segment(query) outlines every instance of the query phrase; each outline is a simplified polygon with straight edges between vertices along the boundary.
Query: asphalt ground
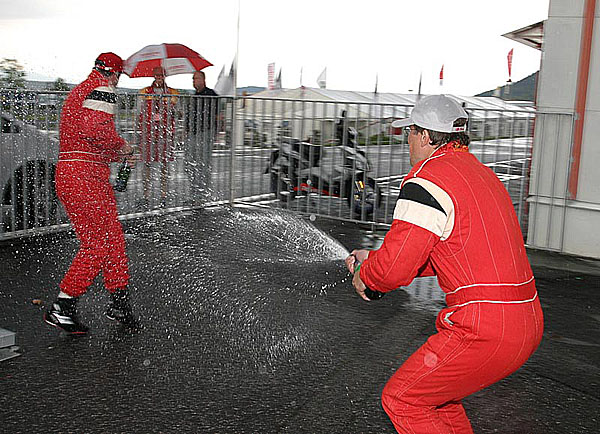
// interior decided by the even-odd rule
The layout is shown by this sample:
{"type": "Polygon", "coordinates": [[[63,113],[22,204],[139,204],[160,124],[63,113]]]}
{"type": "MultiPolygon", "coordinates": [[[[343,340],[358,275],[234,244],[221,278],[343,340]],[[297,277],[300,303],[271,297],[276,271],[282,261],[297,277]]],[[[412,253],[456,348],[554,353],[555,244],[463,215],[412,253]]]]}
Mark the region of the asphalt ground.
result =
{"type": "MultiPolygon", "coordinates": [[[[41,314],[57,295],[57,287],[79,245],[71,232],[0,244],[0,327],[16,332],[21,355],[0,363],[0,433],[393,433],[394,429],[380,405],[380,393],[386,381],[405,359],[434,332],[435,313],[443,304],[437,288],[418,286],[396,291],[376,302],[365,303],[354,292],[342,261],[350,248],[376,246],[382,236],[354,224],[317,218],[313,220],[274,210],[215,208],[125,222],[128,251],[131,260],[132,298],[144,329],[132,333],[102,315],[109,298],[99,278],[79,303],[80,317],[92,328],[86,337],[70,337],[43,323],[41,314]]],[[[476,433],[600,433],[600,304],[600,266],[597,261],[533,251],[529,252],[545,317],[545,334],[540,348],[518,372],[490,387],[469,397],[463,401],[476,433]]]]}

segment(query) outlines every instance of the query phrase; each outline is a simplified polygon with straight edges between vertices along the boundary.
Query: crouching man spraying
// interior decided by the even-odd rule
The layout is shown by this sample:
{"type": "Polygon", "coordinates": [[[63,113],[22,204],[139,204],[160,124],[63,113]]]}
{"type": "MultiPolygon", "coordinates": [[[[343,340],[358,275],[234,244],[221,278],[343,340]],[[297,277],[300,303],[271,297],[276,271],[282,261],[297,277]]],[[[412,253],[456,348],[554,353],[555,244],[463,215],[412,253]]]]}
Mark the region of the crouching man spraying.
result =
{"type": "Polygon", "coordinates": [[[473,433],[461,402],[463,398],[498,381],[514,372],[526,362],[539,345],[543,330],[543,316],[520,228],[510,197],[503,185],[492,171],[477,160],[468,150],[469,138],[465,132],[468,115],[456,101],[443,95],[423,97],[415,106],[410,117],[392,124],[396,128],[404,127],[407,134],[412,168],[402,184],[391,227],[379,249],[374,251],[355,250],[346,260],[356,292],[366,301],[374,291],[384,293],[409,284],[415,277],[435,275],[446,296],[447,307],[439,312],[436,323],[438,333],[430,337],[395,373],[384,388],[382,396],[383,407],[399,433],[473,433]]]}

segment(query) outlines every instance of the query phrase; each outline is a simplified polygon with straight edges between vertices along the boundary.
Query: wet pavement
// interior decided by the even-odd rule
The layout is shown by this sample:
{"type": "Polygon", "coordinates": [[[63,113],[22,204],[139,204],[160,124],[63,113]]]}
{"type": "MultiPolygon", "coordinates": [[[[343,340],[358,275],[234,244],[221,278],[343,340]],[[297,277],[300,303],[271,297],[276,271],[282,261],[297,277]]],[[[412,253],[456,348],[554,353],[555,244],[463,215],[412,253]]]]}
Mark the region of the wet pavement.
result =
{"type": "MultiPolygon", "coordinates": [[[[423,281],[368,304],[356,297],[342,262],[349,248],[377,245],[380,237],[351,223],[298,217],[282,211],[216,208],[125,222],[131,265],[133,300],[145,328],[133,334],[102,316],[108,297],[99,278],[80,302],[80,314],[93,331],[88,337],[69,337],[44,324],[40,315],[57,294],[57,287],[78,246],[71,232],[0,245],[0,327],[14,331],[21,356],[0,363],[0,433],[58,432],[93,433],[391,433],[395,431],[381,407],[379,396],[387,379],[434,330],[435,312],[444,304],[433,280],[423,281]]],[[[532,251],[531,258],[547,325],[541,347],[519,372],[463,401],[477,433],[600,433],[600,303],[600,266],[599,262],[532,251]]]]}

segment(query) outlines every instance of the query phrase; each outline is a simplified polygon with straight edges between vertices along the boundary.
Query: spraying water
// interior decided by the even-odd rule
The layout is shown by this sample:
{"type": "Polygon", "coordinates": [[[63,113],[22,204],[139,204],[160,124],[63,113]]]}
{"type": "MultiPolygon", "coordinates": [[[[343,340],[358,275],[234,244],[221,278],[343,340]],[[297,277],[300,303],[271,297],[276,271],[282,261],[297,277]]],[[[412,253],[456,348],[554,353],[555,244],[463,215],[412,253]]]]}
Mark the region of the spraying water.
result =
{"type": "Polygon", "coordinates": [[[178,336],[189,333],[202,322],[202,334],[209,333],[211,340],[199,339],[199,354],[208,353],[222,357],[223,362],[235,360],[260,370],[271,369],[281,361],[299,357],[319,342],[318,332],[311,326],[311,318],[319,308],[319,300],[332,291],[348,294],[348,275],[343,262],[348,253],[340,243],[298,216],[283,212],[231,209],[202,210],[199,217],[190,213],[145,222],[135,229],[128,241],[151,257],[132,258],[132,266],[141,268],[136,286],[152,289],[156,301],[145,305],[141,316],[151,318],[150,323],[156,324],[154,334],[169,337],[162,345],[175,345],[178,336]],[[174,311],[183,322],[165,323],[163,308],[174,311]]]}

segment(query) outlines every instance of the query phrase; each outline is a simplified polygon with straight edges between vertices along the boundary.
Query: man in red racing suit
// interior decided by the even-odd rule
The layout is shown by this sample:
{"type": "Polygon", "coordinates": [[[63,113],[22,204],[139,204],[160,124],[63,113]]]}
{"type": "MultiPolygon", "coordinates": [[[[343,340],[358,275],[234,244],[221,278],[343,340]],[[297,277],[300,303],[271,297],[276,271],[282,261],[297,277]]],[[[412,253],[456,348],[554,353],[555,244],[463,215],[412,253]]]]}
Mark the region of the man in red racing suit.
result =
{"type": "Polygon", "coordinates": [[[356,250],[345,260],[349,270],[354,273],[353,283],[358,294],[366,300],[365,288],[385,293],[409,284],[415,277],[436,275],[440,286],[446,294],[447,307],[439,312],[436,323],[438,333],[430,337],[395,373],[383,389],[382,405],[399,433],[471,433],[472,429],[461,402],[463,398],[502,379],[517,370],[535,351],[542,337],[543,317],[519,224],[509,195],[495,174],[468,152],[469,137],[465,134],[467,114],[457,102],[443,95],[433,95],[421,99],[414,108],[410,118],[393,123],[394,127],[408,127],[412,169],[403,181],[392,224],[380,248],[374,251],[356,250]]]}
{"type": "Polygon", "coordinates": [[[116,98],[114,88],[122,71],[122,59],[113,53],[103,53],[97,59],[93,70],[87,79],[73,89],[65,101],[60,120],[60,150],[55,179],[57,192],[80,242],[80,247],[69,269],[60,284],[60,292],[57,299],[43,317],[46,322],[73,334],[85,334],[88,329],[78,319],[75,306],[79,296],[84,294],[97,275],[102,271],[106,289],[111,293],[112,301],[106,313],[109,318],[118,320],[128,325],[135,325],[128,299],[128,259],[125,252],[125,242],[122,227],[117,218],[117,209],[113,189],[109,181],[110,171],[109,162],[122,160],[125,156],[133,154],[133,149],[115,130],[114,117],[116,98]]]}

